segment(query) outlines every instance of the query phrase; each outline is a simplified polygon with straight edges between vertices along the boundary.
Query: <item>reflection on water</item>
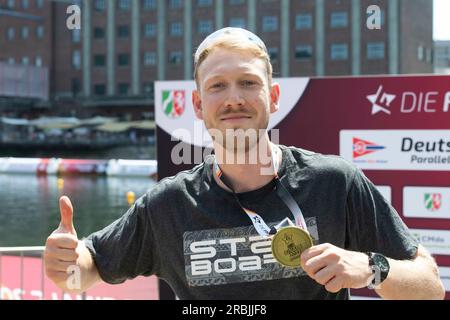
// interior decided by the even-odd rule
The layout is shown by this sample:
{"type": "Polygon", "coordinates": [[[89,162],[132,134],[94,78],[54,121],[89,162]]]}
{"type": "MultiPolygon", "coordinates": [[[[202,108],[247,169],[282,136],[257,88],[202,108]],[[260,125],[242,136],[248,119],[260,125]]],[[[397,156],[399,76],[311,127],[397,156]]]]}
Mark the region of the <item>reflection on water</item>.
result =
{"type": "Polygon", "coordinates": [[[74,208],[74,222],[79,238],[84,237],[97,230],[102,228],[124,214],[128,208],[126,193],[130,191],[134,192],[137,200],[149,188],[157,182],[147,178],[123,177],[75,176],[63,177],[64,183],[58,182],[58,177],[54,176],[37,177],[32,175],[22,175],[0,174],[0,246],[29,246],[44,245],[46,239],[51,232],[58,226],[60,219],[58,200],[61,195],[66,195],[70,197],[74,208]]]}

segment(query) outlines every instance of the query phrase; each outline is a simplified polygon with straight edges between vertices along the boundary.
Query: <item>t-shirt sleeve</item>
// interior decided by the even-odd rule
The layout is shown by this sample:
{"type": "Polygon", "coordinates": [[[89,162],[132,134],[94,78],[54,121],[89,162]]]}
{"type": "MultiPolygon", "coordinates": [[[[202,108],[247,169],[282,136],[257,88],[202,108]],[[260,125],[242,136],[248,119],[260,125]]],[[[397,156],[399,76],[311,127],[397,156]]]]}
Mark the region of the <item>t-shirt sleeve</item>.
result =
{"type": "Polygon", "coordinates": [[[397,212],[382,195],[372,182],[368,179],[360,169],[356,169],[354,177],[348,193],[347,202],[347,232],[346,237],[347,247],[351,250],[362,252],[371,251],[381,253],[388,257],[399,260],[411,259],[415,257],[418,247],[418,243],[400,217],[397,212]]]}
{"type": "Polygon", "coordinates": [[[155,273],[155,266],[157,262],[153,248],[153,240],[149,216],[148,207],[146,204],[147,197],[143,196],[137,200],[133,206],[120,218],[102,230],[96,232],[87,237],[84,241],[92,256],[103,281],[112,284],[117,284],[141,275],[147,276],[155,273]]]}

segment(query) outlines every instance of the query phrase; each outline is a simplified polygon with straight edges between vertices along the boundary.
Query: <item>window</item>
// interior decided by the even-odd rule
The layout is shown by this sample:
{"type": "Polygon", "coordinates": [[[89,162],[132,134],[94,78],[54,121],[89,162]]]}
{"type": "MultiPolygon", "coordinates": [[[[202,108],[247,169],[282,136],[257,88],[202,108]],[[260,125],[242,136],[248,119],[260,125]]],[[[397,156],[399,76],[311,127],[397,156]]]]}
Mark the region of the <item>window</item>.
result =
{"type": "Polygon", "coordinates": [[[264,16],[263,19],[263,32],[270,32],[277,31],[278,29],[278,17],[276,16],[264,16]]]}
{"type": "Polygon", "coordinates": [[[182,3],[181,0],[170,0],[170,8],[174,9],[181,8],[182,3]]]}
{"type": "Polygon", "coordinates": [[[153,82],[145,82],[143,85],[143,93],[148,96],[153,96],[154,92],[154,86],[153,82]]]}
{"type": "Polygon", "coordinates": [[[332,44],[331,47],[331,59],[334,60],[347,60],[348,58],[348,45],[346,44],[332,44]]]}
{"type": "Polygon", "coordinates": [[[118,26],[118,31],[117,29],[118,37],[124,39],[129,37],[129,27],[126,25],[121,25],[123,26],[118,26]]]}
{"type": "Polygon", "coordinates": [[[156,60],[156,53],[154,52],[145,52],[144,55],[144,65],[147,66],[152,66],[156,65],[157,61],[156,60]]]}
{"type": "Polygon", "coordinates": [[[306,60],[312,58],[313,50],[311,45],[297,45],[295,51],[295,58],[298,60],[306,60]]]}
{"type": "Polygon", "coordinates": [[[94,30],[94,38],[97,39],[104,39],[105,35],[105,32],[103,28],[99,27],[95,27],[94,30]]]}
{"type": "MultiPolygon", "coordinates": [[[[36,36],[38,39],[42,39],[44,36],[44,26],[38,26],[36,29],[36,36]]],[[[75,32],[75,30],[79,32],[81,31],[78,29],[74,29],[75,32]]]]}
{"type": "Polygon", "coordinates": [[[229,1],[230,5],[240,5],[244,4],[244,0],[231,0],[229,1]]]}
{"type": "Polygon", "coordinates": [[[211,20],[201,20],[199,21],[198,30],[199,34],[210,34],[213,30],[213,24],[211,20]]]}
{"type": "Polygon", "coordinates": [[[105,10],[106,6],[105,0],[95,0],[94,5],[94,7],[95,11],[99,11],[100,12],[105,10]]]}
{"type": "Polygon", "coordinates": [[[296,15],[295,24],[295,28],[298,30],[308,29],[312,29],[312,15],[310,14],[298,14],[300,15],[296,15]]]}
{"type": "Polygon", "coordinates": [[[384,42],[373,42],[367,44],[367,59],[369,60],[384,59],[385,55],[385,46],[384,42]]]}
{"type": "Polygon", "coordinates": [[[179,22],[173,22],[175,23],[171,23],[170,28],[170,35],[174,37],[178,37],[182,35],[182,24],[179,22]]]}
{"type": "Polygon", "coordinates": [[[278,53],[279,51],[277,47],[270,47],[272,48],[268,48],[268,51],[270,59],[271,62],[274,63],[278,61],[278,53]]]}
{"type": "Polygon", "coordinates": [[[21,33],[22,39],[28,39],[29,35],[29,27],[25,26],[23,26],[21,30],[21,33]]]}
{"type": "Polygon", "coordinates": [[[22,64],[24,65],[28,65],[29,63],[29,58],[25,56],[26,57],[22,57],[22,64]]]}
{"type": "Polygon", "coordinates": [[[15,58],[11,57],[9,59],[8,57],[8,61],[7,59],[8,64],[13,65],[15,64],[15,58]]]}
{"type": "Polygon", "coordinates": [[[211,6],[212,4],[212,0],[197,0],[197,6],[200,7],[204,7],[211,6]]]}
{"type": "Polygon", "coordinates": [[[143,0],[143,4],[144,10],[155,10],[157,5],[157,1],[155,0],[143,0]]]}
{"type": "Polygon", "coordinates": [[[73,78],[72,81],[72,92],[74,96],[78,95],[81,91],[81,84],[79,79],[77,78],[73,78]]]}
{"type": "Polygon", "coordinates": [[[128,66],[129,64],[129,54],[119,54],[118,57],[118,65],[121,66],[128,66]]]}
{"type": "Polygon", "coordinates": [[[7,37],[8,41],[12,41],[14,39],[15,35],[15,29],[11,27],[7,29],[7,37]]]}
{"type": "Polygon", "coordinates": [[[105,65],[105,60],[106,62],[105,55],[94,55],[94,66],[97,67],[104,67],[105,65]]]}
{"type": "Polygon", "coordinates": [[[104,84],[98,84],[94,85],[94,94],[98,96],[102,96],[106,94],[106,88],[104,84]]]}
{"type": "Polygon", "coordinates": [[[169,63],[173,65],[178,65],[182,63],[182,53],[177,51],[178,52],[170,52],[169,57],[169,63]]]}
{"type": "Polygon", "coordinates": [[[14,8],[15,4],[15,1],[13,0],[8,0],[7,3],[8,8],[10,8],[10,9],[14,8]]]}
{"type": "Polygon", "coordinates": [[[131,7],[130,0],[119,0],[119,9],[125,11],[131,10],[130,9],[130,5],[131,7]]]}
{"type": "Polygon", "coordinates": [[[230,27],[243,28],[247,27],[246,26],[245,23],[245,19],[243,18],[231,18],[229,24],[230,27]]]}
{"type": "Polygon", "coordinates": [[[334,12],[332,13],[331,14],[331,28],[344,28],[348,26],[348,13],[346,12],[334,12]]]}
{"type": "Polygon", "coordinates": [[[42,59],[39,55],[35,57],[35,66],[38,67],[42,67],[42,59]]]}
{"type": "Polygon", "coordinates": [[[429,63],[433,63],[433,50],[430,48],[429,47],[426,51],[426,61],[429,63]]]}
{"type": "Polygon", "coordinates": [[[144,36],[147,38],[151,38],[156,36],[156,25],[153,23],[149,23],[144,25],[144,36]]]}
{"type": "Polygon", "coordinates": [[[29,7],[29,0],[22,0],[22,8],[24,9],[28,9],[29,7]]]}
{"type": "Polygon", "coordinates": [[[44,0],[36,0],[36,4],[37,8],[43,8],[44,4],[44,0]]]}
{"type": "Polygon", "coordinates": [[[81,55],[79,50],[74,50],[72,54],[72,65],[75,70],[80,70],[81,68],[81,55]]]}
{"type": "Polygon", "coordinates": [[[81,39],[81,30],[79,29],[76,29],[72,30],[72,42],[77,43],[79,43],[81,39]]]}
{"type": "Polygon", "coordinates": [[[423,61],[424,60],[425,52],[425,48],[423,46],[419,46],[418,49],[417,56],[419,61],[423,61]]]}
{"type": "Polygon", "coordinates": [[[118,86],[118,91],[119,95],[128,95],[129,93],[129,84],[127,83],[119,83],[118,86]]]}

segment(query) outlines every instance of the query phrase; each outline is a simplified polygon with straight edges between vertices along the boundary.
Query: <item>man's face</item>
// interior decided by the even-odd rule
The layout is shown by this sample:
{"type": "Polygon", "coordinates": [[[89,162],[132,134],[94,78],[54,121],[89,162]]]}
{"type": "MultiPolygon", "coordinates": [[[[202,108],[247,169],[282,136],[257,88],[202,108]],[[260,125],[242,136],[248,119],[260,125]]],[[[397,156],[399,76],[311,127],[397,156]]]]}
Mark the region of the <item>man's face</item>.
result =
{"type": "Polygon", "coordinates": [[[204,120],[207,130],[215,129],[222,133],[222,137],[226,140],[226,134],[237,129],[247,130],[252,129],[257,131],[259,137],[260,129],[267,129],[270,114],[278,110],[279,87],[277,83],[269,85],[265,63],[262,59],[256,57],[251,53],[239,50],[215,49],[201,64],[198,71],[198,90],[193,92],[193,103],[197,117],[204,120]]]}

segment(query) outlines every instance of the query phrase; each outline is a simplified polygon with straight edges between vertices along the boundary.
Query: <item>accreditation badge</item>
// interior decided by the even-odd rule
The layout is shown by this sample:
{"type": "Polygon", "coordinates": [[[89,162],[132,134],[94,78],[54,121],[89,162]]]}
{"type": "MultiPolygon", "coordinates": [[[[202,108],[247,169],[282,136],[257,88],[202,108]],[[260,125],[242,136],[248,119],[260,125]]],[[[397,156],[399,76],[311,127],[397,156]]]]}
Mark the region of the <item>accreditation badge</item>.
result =
{"type": "Polygon", "coordinates": [[[279,229],[272,239],[272,254],[277,261],[284,266],[293,268],[300,267],[300,257],[303,251],[313,246],[313,241],[308,232],[296,226],[287,226],[279,229]]]}

